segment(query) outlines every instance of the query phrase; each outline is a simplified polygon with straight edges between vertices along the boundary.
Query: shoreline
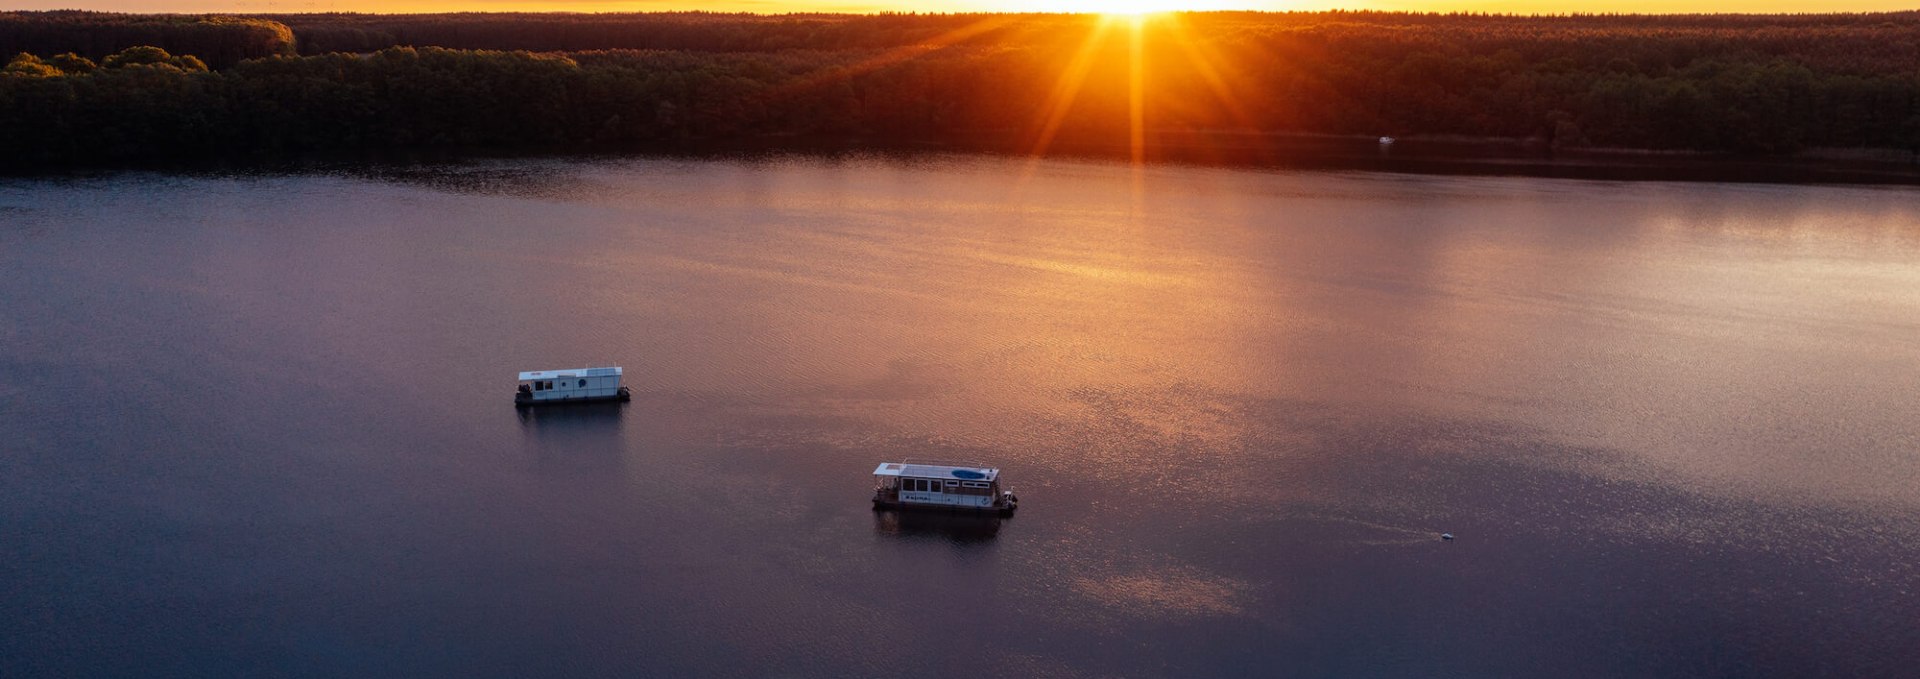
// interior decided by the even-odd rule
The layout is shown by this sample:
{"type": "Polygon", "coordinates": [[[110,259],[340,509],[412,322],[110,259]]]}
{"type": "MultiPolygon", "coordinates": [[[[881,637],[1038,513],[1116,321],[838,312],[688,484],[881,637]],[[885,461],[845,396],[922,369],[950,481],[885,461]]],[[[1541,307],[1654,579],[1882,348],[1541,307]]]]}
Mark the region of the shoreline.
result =
{"type": "MultiPolygon", "coordinates": [[[[1143,158],[1148,165],[1192,165],[1227,168],[1320,171],[1355,171],[1439,175],[1504,176],[1601,180],[1809,184],[1920,185],[1920,155],[1895,149],[1813,149],[1788,156],[1748,156],[1654,149],[1552,148],[1539,139],[1409,136],[1383,146],[1375,137],[1302,133],[1226,132],[1155,132],[1143,158]]],[[[173,160],[152,159],[30,167],[0,165],[0,179],[68,178],[127,172],[197,173],[210,172],[292,172],[339,169],[343,166],[380,166],[454,163],[503,159],[601,159],[666,157],[719,159],[784,155],[831,156],[850,154],[910,157],[931,154],[974,154],[1013,157],[1033,156],[1032,148],[976,133],[936,139],[883,140],[857,135],[765,135],[719,139],[693,139],[607,146],[427,147],[396,149],[365,149],[268,155],[220,154],[173,160]]],[[[1130,161],[1134,156],[1128,145],[1069,138],[1050,145],[1040,157],[1062,160],[1130,161]]]]}

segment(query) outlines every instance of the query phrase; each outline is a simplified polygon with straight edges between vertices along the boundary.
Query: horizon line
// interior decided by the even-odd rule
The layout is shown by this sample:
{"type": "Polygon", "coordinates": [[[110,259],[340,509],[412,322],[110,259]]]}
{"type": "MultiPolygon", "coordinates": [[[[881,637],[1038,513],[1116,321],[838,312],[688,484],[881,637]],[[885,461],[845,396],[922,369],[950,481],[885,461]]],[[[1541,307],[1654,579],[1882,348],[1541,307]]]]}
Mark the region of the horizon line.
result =
{"type": "MultiPolygon", "coordinates": [[[[418,16],[456,15],[556,15],[601,16],[690,15],[776,17],[975,16],[1098,17],[1109,15],[1103,12],[1025,11],[919,11],[915,10],[775,12],[694,10],[610,11],[604,12],[557,10],[479,10],[374,12],[356,11],[232,12],[136,12],[74,8],[0,10],[0,15],[21,14],[77,13],[137,16],[274,16],[303,15],[418,16]]],[[[1296,9],[1275,10],[1253,9],[1175,10],[1146,13],[1150,15],[1214,15],[1237,14],[1282,15],[1356,14],[1399,16],[1537,18],[1688,17],[1802,17],[1920,15],[1920,7],[1910,9],[1851,11],[1760,12],[1604,12],[1527,13],[1466,10],[1436,11],[1331,8],[1306,10],[1296,9]]]]}

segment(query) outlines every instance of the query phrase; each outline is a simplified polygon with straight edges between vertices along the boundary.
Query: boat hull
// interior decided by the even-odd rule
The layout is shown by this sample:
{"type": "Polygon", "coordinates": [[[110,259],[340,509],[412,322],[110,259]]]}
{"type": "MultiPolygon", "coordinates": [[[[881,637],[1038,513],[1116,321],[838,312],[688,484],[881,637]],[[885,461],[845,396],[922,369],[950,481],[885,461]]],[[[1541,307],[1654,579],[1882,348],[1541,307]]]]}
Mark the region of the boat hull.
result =
{"type": "Polygon", "coordinates": [[[628,387],[621,386],[615,395],[571,398],[547,399],[535,400],[527,393],[516,393],[514,405],[518,408],[556,406],[630,401],[631,397],[628,387]]]}
{"type": "Polygon", "coordinates": [[[988,506],[973,506],[927,503],[908,503],[890,499],[876,498],[873,502],[873,509],[878,510],[905,511],[919,511],[939,513],[970,514],[983,514],[1005,516],[1012,516],[1017,509],[1017,503],[998,502],[988,506]]]}

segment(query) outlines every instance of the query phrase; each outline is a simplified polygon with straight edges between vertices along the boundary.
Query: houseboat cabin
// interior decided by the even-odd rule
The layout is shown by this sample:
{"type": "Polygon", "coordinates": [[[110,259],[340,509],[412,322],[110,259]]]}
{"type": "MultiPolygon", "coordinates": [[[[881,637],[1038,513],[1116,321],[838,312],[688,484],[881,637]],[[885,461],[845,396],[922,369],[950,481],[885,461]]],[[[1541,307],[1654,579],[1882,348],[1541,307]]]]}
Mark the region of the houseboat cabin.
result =
{"type": "Polygon", "coordinates": [[[599,367],[576,369],[523,372],[519,374],[519,382],[515,397],[516,406],[581,403],[631,400],[628,388],[621,385],[622,367],[599,367]]]}
{"type": "Polygon", "coordinates": [[[1003,488],[998,479],[999,469],[975,465],[959,465],[900,462],[880,464],[874,472],[875,482],[874,504],[876,509],[898,509],[921,508],[987,512],[1009,515],[1015,511],[1018,501],[1013,492],[1003,488]]]}

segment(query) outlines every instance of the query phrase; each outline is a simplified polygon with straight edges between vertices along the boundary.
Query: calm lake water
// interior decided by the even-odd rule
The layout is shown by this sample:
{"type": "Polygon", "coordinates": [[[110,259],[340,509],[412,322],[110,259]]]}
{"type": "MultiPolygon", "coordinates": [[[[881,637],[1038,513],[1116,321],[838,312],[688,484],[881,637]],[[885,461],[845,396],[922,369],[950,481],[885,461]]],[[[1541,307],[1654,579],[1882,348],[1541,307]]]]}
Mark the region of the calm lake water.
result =
{"type": "Polygon", "coordinates": [[[703,160],[519,160],[258,176],[138,174],[0,183],[0,676],[1387,676],[1911,676],[1920,660],[1920,202],[1911,188],[1647,183],[1239,170],[946,156],[703,160]],[[867,503],[875,464],[907,457],[995,462],[1024,500],[1018,516],[998,522],[873,512],[867,503]],[[510,399],[517,371],[622,364],[635,398],[622,407],[516,413],[510,399]]]}

